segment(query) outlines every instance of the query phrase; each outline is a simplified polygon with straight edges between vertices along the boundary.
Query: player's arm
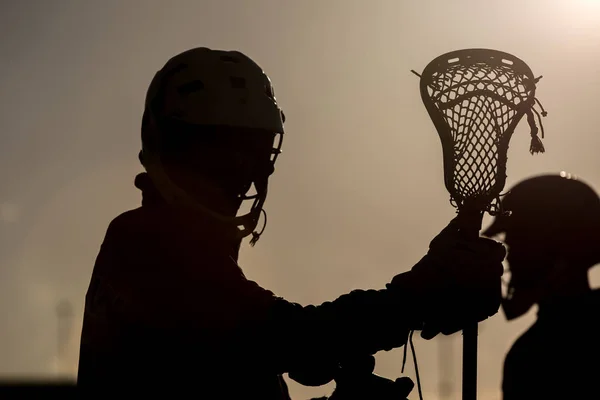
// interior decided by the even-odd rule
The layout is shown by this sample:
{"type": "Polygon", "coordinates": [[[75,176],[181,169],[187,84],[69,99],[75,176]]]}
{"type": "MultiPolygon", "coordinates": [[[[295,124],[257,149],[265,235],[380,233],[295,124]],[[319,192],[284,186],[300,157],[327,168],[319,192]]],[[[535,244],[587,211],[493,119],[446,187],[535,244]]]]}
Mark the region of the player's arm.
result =
{"type": "Polygon", "coordinates": [[[141,248],[133,236],[126,235],[117,241],[107,235],[103,251],[111,250],[107,260],[121,271],[119,282],[120,314],[155,329],[185,329],[194,337],[209,338],[224,354],[240,362],[259,360],[264,365],[279,373],[314,365],[334,364],[346,357],[368,354],[401,346],[405,343],[410,329],[433,328],[433,333],[451,333],[462,328],[467,323],[484,319],[498,311],[500,300],[499,293],[503,254],[494,254],[488,240],[481,244],[456,244],[439,237],[432,243],[432,250],[411,271],[395,277],[385,290],[358,290],[317,306],[304,306],[286,301],[246,278],[233,260],[227,257],[207,257],[200,261],[192,260],[163,244],[148,247],[147,239],[141,248]],[[466,278],[455,270],[467,271],[466,278]],[[454,267],[448,267],[450,257],[454,267]]]}

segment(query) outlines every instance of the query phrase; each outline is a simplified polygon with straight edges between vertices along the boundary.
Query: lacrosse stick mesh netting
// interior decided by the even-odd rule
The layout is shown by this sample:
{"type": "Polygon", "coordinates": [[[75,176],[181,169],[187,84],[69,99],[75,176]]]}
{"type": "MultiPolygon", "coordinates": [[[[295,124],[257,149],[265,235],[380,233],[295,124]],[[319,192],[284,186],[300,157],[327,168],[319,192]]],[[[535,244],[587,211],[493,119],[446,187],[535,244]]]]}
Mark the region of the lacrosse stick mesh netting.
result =
{"type": "Polygon", "coordinates": [[[522,117],[526,114],[531,130],[531,154],[545,151],[538,135],[536,116],[543,133],[540,114],[534,107],[537,103],[540,107],[542,116],[547,114],[535,97],[536,83],[541,77],[535,80],[529,67],[521,60],[507,53],[483,49],[471,49],[448,53],[433,60],[425,69],[421,77],[421,96],[440,136],[444,154],[444,166],[445,184],[451,195],[451,203],[459,209],[468,201],[476,202],[478,208],[484,209],[493,215],[499,214],[499,197],[505,183],[507,152],[510,138],[522,117]]]}

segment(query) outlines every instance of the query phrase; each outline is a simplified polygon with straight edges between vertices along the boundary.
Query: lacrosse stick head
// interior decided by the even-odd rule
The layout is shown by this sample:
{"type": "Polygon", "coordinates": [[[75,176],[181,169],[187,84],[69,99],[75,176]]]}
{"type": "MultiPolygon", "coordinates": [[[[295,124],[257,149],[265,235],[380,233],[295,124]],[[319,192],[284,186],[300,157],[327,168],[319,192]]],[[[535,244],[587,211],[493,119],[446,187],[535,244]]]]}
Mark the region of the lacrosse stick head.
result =
{"type": "MultiPolygon", "coordinates": [[[[499,197],[505,184],[507,155],[510,138],[521,119],[525,114],[531,128],[531,153],[543,152],[544,148],[539,138],[534,115],[537,115],[541,127],[541,119],[534,107],[537,101],[535,97],[537,80],[531,70],[522,60],[508,53],[486,49],[466,49],[443,54],[429,63],[420,76],[420,86],[421,96],[428,113],[438,132],[443,150],[445,185],[451,196],[451,203],[461,212],[467,209],[479,212],[482,217],[484,210],[495,216],[501,212],[499,197]]],[[[542,107],[542,116],[546,114],[542,107]]]]}

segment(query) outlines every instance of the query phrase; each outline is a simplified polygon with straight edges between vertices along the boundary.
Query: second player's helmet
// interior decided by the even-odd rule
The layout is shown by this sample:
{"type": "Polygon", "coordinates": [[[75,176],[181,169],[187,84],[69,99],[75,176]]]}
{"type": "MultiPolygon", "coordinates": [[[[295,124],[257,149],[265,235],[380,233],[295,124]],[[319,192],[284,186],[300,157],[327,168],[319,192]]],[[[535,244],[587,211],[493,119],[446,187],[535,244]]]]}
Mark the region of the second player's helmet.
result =
{"type": "Polygon", "coordinates": [[[161,196],[169,203],[193,208],[238,228],[240,239],[253,233],[255,242],[259,235],[255,231],[267,194],[268,177],[274,171],[274,164],[280,152],[284,130],[284,115],[277,103],[270,79],[254,61],[240,52],[213,50],[206,48],[195,48],[177,55],[169,60],[153,79],[147,93],[142,128],[142,148],[140,159],[161,196]],[[245,139],[252,140],[253,136],[264,132],[271,133],[273,139],[267,167],[262,169],[263,173],[253,175],[240,192],[235,194],[241,200],[252,200],[250,211],[243,215],[233,216],[223,215],[201,203],[170,177],[166,170],[164,161],[171,139],[178,135],[216,135],[233,131],[238,135],[246,135],[245,139]],[[250,196],[246,195],[253,183],[257,194],[250,196]]]}
{"type": "Polygon", "coordinates": [[[542,293],[552,291],[552,283],[560,285],[567,275],[583,268],[583,272],[600,261],[600,199],[592,187],[573,175],[563,172],[559,174],[547,174],[526,179],[513,187],[502,200],[502,208],[510,213],[496,217],[493,223],[483,234],[487,237],[505,233],[505,242],[508,246],[508,258],[511,274],[507,296],[503,303],[503,308],[508,319],[514,319],[528,311],[533,304],[540,300],[542,293]],[[562,267],[555,265],[558,261],[562,267]]]}

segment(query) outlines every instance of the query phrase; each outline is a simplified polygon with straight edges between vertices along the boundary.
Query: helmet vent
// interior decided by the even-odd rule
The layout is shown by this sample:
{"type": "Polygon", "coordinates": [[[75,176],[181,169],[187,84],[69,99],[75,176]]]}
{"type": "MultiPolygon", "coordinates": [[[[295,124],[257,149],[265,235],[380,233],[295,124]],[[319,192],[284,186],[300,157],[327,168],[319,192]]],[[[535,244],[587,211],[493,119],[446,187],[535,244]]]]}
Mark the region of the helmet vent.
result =
{"type": "Polygon", "coordinates": [[[221,61],[225,62],[226,63],[237,63],[240,61],[236,58],[231,56],[225,55],[220,57],[221,61]]]}

